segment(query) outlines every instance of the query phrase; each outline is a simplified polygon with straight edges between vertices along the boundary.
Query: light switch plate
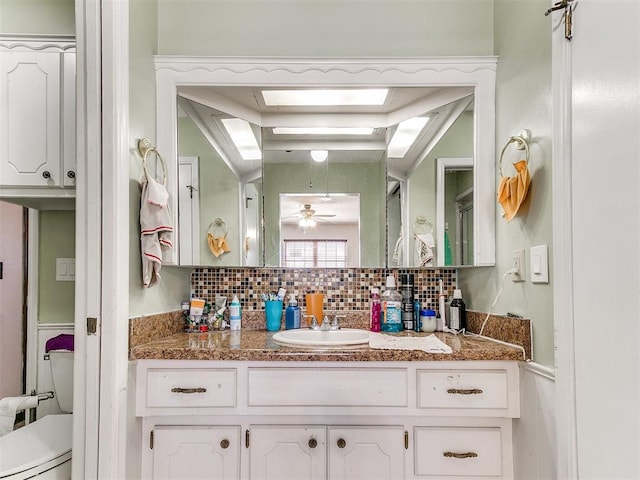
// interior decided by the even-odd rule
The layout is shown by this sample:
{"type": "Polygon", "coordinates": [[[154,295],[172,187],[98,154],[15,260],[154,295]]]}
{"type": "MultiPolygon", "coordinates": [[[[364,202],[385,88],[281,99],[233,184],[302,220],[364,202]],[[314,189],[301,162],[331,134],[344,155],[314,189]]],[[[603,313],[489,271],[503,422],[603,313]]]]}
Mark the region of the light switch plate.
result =
{"type": "Polygon", "coordinates": [[[56,281],[75,281],[75,258],[56,258],[56,281]]]}
{"type": "Polygon", "coordinates": [[[530,278],[532,283],[544,284],[549,283],[548,254],[548,245],[541,245],[539,246],[531,247],[530,252],[530,278]]]}

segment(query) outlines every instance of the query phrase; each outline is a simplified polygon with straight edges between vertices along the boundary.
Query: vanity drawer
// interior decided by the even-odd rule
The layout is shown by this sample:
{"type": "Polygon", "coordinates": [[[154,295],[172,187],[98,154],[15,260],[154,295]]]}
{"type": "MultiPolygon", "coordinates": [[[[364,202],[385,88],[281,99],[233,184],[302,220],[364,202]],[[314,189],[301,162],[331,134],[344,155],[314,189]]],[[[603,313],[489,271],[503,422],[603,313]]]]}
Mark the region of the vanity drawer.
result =
{"type": "Polygon", "coordinates": [[[415,475],[441,478],[446,476],[495,477],[503,477],[502,440],[502,430],[498,427],[416,427],[414,431],[415,439],[415,475]]]}
{"type": "Polygon", "coordinates": [[[385,406],[390,407],[404,407],[408,404],[407,381],[407,371],[403,368],[250,368],[248,375],[248,406],[310,406],[333,407],[348,406],[357,407],[385,406]],[[288,385],[288,388],[273,388],[275,385],[288,385]]]}
{"type": "Polygon", "coordinates": [[[237,375],[235,369],[149,369],[146,373],[146,407],[152,408],[173,407],[236,407],[236,379],[237,375]]]}
{"type": "Polygon", "coordinates": [[[417,408],[444,409],[474,409],[499,411],[508,409],[509,403],[509,391],[508,374],[506,370],[494,370],[417,370],[417,408]]]}

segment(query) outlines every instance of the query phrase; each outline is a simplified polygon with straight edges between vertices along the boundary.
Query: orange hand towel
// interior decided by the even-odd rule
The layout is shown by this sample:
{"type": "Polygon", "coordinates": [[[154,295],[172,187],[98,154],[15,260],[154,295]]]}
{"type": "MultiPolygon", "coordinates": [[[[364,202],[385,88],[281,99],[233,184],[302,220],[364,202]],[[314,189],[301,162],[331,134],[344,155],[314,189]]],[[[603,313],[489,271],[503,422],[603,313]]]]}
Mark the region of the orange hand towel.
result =
{"type": "Polygon", "coordinates": [[[502,176],[499,185],[497,194],[498,202],[502,205],[504,212],[503,216],[509,221],[514,218],[527,195],[530,184],[530,176],[526,160],[521,160],[513,164],[517,173],[514,177],[508,177],[502,176]]]}
{"type": "Polygon", "coordinates": [[[217,258],[224,253],[227,253],[231,251],[227,243],[226,239],[226,235],[217,237],[210,233],[207,233],[207,239],[209,248],[213,255],[217,258]]]}

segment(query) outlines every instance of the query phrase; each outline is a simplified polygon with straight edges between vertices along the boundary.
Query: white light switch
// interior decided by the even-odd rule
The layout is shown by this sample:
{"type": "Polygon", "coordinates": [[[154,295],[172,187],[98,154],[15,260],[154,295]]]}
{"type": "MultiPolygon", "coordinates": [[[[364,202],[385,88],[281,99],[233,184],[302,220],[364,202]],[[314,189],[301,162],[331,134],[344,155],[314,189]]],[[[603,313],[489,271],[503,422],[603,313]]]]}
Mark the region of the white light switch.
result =
{"type": "Polygon", "coordinates": [[[56,258],[56,281],[75,281],[75,258],[56,258]]]}
{"type": "Polygon", "coordinates": [[[548,260],[548,245],[541,245],[539,246],[531,247],[530,252],[530,278],[532,283],[549,283],[548,260]]]}

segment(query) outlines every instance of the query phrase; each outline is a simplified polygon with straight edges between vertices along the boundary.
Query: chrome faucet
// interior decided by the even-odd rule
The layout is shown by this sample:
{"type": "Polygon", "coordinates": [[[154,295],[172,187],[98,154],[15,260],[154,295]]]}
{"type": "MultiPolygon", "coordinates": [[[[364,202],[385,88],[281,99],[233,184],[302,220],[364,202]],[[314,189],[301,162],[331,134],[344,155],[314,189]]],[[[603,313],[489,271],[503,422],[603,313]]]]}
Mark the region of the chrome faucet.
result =
{"type": "Polygon", "coordinates": [[[312,330],[320,330],[321,328],[318,324],[318,322],[315,316],[316,315],[308,314],[303,314],[303,318],[311,318],[311,323],[310,323],[308,328],[312,330]]]}

